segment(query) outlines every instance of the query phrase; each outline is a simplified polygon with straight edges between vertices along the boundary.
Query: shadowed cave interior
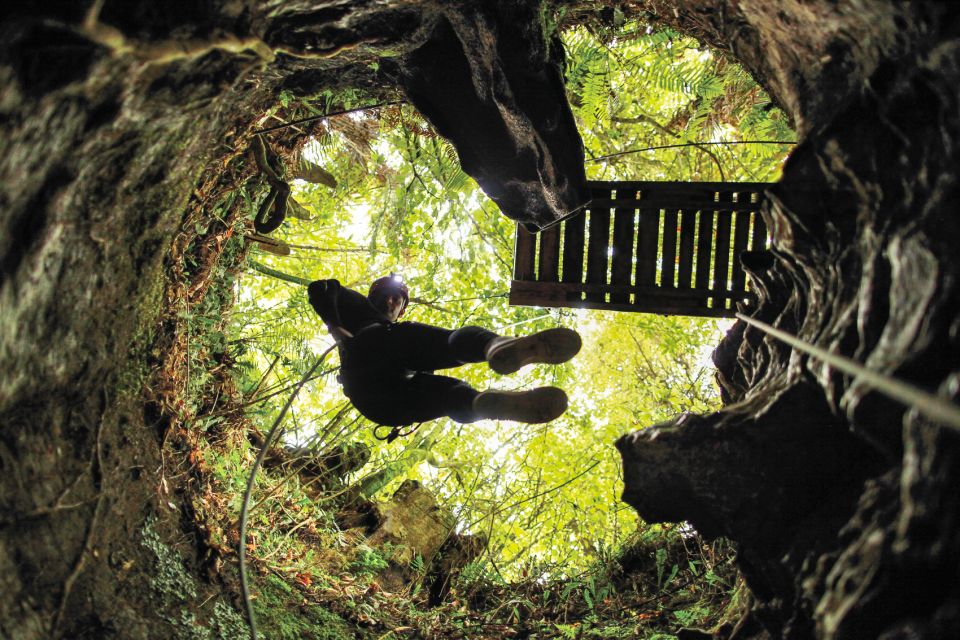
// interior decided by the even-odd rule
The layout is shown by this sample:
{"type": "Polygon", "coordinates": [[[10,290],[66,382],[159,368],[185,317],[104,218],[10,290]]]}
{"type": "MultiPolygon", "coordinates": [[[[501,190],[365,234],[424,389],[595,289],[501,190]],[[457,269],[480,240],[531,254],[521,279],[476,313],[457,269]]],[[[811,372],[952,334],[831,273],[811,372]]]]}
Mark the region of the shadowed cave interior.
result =
{"type": "MultiPolygon", "coordinates": [[[[236,564],[237,530],[206,520],[201,461],[189,459],[198,416],[244,415],[227,375],[206,405],[185,408],[177,372],[190,362],[182,305],[227,308],[230,300],[209,297],[217,278],[239,263],[244,244],[230,241],[234,228],[250,230],[249,209],[226,197],[263,168],[248,155],[260,115],[277,106],[281,96],[353,91],[373,103],[407,100],[455,147],[459,163],[506,216],[532,229],[546,227],[586,203],[585,158],[563,85],[562,56],[545,15],[569,25],[637,18],[686,34],[739,62],[793,123],[799,141],[761,209],[772,247],[743,262],[758,300],[745,311],[808,342],[953,401],[958,393],[957,138],[960,70],[957,10],[942,3],[777,3],[720,0],[575,3],[482,2],[428,3],[212,2],[200,5],[103,2],[5,11],[0,59],[2,126],[0,244],[0,505],[0,635],[13,638],[240,637],[247,634],[236,564]]],[[[721,625],[696,631],[673,619],[648,631],[681,638],[950,638],[960,634],[957,434],[953,429],[889,399],[871,387],[738,321],[713,352],[724,408],[633,431],[615,443],[623,458],[624,499],[647,523],[689,523],[705,540],[728,540],[749,594],[721,625]]],[[[291,585],[260,575],[257,610],[294,609],[267,637],[452,637],[585,637],[597,590],[577,618],[557,618],[550,634],[529,625],[524,610],[452,627],[453,610],[429,620],[373,610],[411,581],[399,563],[380,565],[370,556],[362,566],[381,572],[380,586],[312,605],[291,585]]],[[[367,528],[386,542],[411,513],[437,511],[416,484],[404,484],[391,502],[341,514],[340,528],[367,528]]],[[[450,573],[478,555],[478,539],[460,535],[421,543],[445,551],[424,587],[435,604],[448,595],[450,573]]],[[[309,471],[328,482],[364,461],[362,451],[343,451],[309,471]]],[[[644,549],[621,561],[623,585],[656,571],[657,558],[644,549]]],[[[276,152],[287,162],[311,130],[306,126],[276,152]]],[[[618,614],[637,629],[645,614],[627,608],[618,614]]],[[[232,436],[255,448],[264,434],[255,431],[232,436]]]]}

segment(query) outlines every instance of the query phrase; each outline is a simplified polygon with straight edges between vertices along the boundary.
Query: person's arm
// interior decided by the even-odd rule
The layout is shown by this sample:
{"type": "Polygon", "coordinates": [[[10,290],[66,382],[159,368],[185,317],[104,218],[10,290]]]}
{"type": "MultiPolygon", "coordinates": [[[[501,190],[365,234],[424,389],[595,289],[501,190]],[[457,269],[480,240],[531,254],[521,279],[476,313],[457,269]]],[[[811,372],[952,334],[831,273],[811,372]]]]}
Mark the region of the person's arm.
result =
{"type": "Polygon", "coordinates": [[[345,329],[342,325],[339,310],[339,297],[342,287],[337,279],[312,281],[308,286],[308,295],[310,303],[316,312],[324,321],[333,338],[338,342],[342,342],[344,339],[353,337],[352,333],[345,329]]]}
{"type": "Polygon", "coordinates": [[[334,338],[336,342],[340,343],[345,339],[354,337],[353,334],[341,326],[337,325],[332,326],[328,324],[328,329],[331,334],[334,338]]]}

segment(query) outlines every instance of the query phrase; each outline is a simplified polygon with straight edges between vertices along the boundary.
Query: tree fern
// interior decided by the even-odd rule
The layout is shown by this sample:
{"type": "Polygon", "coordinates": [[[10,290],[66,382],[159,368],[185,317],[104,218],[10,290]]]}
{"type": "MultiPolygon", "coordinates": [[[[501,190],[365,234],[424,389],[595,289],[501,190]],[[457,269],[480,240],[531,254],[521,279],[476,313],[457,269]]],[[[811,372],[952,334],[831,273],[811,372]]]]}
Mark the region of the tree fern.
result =
{"type": "Polygon", "coordinates": [[[610,92],[609,78],[606,68],[597,69],[595,68],[583,78],[581,97],[582,103],[580,112],[586,126],[590,127],[598,123],[609,123],[608,101],[610,92]]]}

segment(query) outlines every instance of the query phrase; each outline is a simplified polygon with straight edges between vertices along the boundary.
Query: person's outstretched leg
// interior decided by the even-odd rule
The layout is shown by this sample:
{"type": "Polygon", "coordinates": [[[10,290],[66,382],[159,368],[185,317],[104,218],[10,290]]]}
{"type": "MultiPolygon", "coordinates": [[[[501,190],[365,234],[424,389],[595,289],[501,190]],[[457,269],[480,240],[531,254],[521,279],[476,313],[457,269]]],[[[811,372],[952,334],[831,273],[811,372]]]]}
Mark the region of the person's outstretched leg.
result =
{"type": "Polygon", "coordinates": [[[557,418],[566,411],[568,404],[567,394],[561,389],[547,386],[524,391],[504,391],[492,390],[479,393],[473,400],[472,409],[476,420],[487,418],[491,419],[508,420],[531,424],[537,424],[549,422],[557,418]]]}
{"type": "Polygon", "coordinates": [[[527,336],[515,338],[503,337],[479,326],[467,326],[452,330],[415,322],[405,322],[364,331],[353,340],[351,351],[357,365],[376,366],[385,362],[410,371],[432,371],[460,366],[467,363],[487,361],[492,369],[499,374],[510,374],[530,363],[557,364],[568,361],[579,352],[582,342],[578,333],[568,328],[552,328],[527,336]]]}
{"type": "Polygon", "coordinates": [[[516,338],[497,337],[488,344],[485,355],[491,369],[500,374],[511,374],[530,363],[559,364],[568,361],[578,353],[582,345],[582,341],[578,333],[568,328],[559,327],[549,329],[527,336],[516,338]]]}
{"type": "Polygon", "coordinates": [[[465,382],[451,377],[420,373],[407,378],[375,381],[367,380],[351,386],[349,396],[355,407],[367,418],[379,424],[389,426],[404,426],[448,416],[456,422],[469,423],[484,419],[511,420],[526,423],[545,423],[558,417],[567,409],[567,396],[562,390],[554,387],[542,387],[526,391],[492,391],[478,392],[465,382]]]}
{"type": "Polygon", "coordinates": [[[384,334],[384,343],[379,352],[387,355],[393,363],[412,371],[433,371],[455,367],[468,363],[485,361],[488,346],[498,337],[496,333],[476,326],[466,326],[455,330],[451,330],[416,322],[404,322],[391,326],[384,334]]]}
{"type": "Polygon", "coordinates": [[[386,379],[369,378],[355,381],[350,385],[348,397],[360,413],[377,424],[388,426],[405,426],[449,416],[457,422],[472,422],[476,420],[473,408],[473,400],[480,394],[468,384],[455,378],[422,373],[418,373],[407,377],[393,377],[386,379]]]}
{"type": "Polygon", "coordinates": [[[491,331],[475,326],[466,326],[453,331],[419,323],[409,322],[391,326],[392,345],[389,351],[398,361],[411,370],[426,371],[455,367],[466,363],[487,361],[492,369],[499,374],[510,374],[531,363],[558,364],[568,361],[578,353],[582,346],[582,340],[577,332],[563,327],[547,329],[531,335],[516,338],[502,337],[491,331]]]}

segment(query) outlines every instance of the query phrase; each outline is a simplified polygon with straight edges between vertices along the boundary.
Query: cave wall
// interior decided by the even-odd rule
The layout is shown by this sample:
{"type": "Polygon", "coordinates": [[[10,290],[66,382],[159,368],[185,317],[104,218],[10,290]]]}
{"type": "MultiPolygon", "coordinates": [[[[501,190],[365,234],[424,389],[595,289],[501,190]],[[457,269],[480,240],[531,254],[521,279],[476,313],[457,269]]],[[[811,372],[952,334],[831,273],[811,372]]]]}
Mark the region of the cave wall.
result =
{"type": "MultiPolygon", "coordinates": [[[[874,369],[956,400],[958,385],[958,225],[955,210],[958,159],[960,43],[956,10],[938,3],[685,3],[676,13],[649,2],[666,22],[727,44],[792,113],[802,136],[764,213],[773,237],[772,254],[749,256],[745,263],[760,294],[759,304],[745,311],[823,348],[855,358],[874,369]]],[[[626,436],[618,442],[625,463],[625,499],[650,521],[688,521],[708,535],[726,535],[737,543],[740,564],[757,602],[735,637],[842,638],[956,637],[960,632],[958,496],[957,433],[765,335],[738,322],[714,354],[726,408],[708,416],[688,416],[626,436]]]]}
{"type": "MultiPolygon", "coordinates": [[[[541,225],[581,204],[582,150],[566,103],[544,104],[555,121],[547,128],[522,116],[540,81],[562,95],[556,51],[548,48],[534,4],[393,0],[260,2],[255,0],[159,3],[90,1],[4,9],[0,21],[0,364],[0,586],[0,637],[173,637],[183,620],[179,597],[196,592],[158,583],[163,561],[155,539],[201,554],[189,506],[190,472],[169,457],[169,420],[145,398],[158,345],[170,344],[171,325],[159,322],[171,288],[165,280],[182,271],[171,260],[171,247],[182,247],[186,224],[225,173],[225,167],[246,150],[261,115],[277,101],[281,88],[304,96],[346,88],[364,91],[371,102],[397,98],[406,79],[418,77],[417,49],[429,41],[439,19],[457,22],[458,39],[491,45],[480,54],[456,45],[477,79],[463,78],[474,90],[466,100],[482,100],[484,111],[502,119],[501,107],[513,114],[505,136],[524,149],[520,162],[509,165],[534,185],[504,174],[490,154],[473,163],[486,188],[534,207],[507,207],[507,213],[541,225]],[[510,70],[524,59],[513,49],[497,51],[497,36],[509,32],[532,58],[518,88],[510,70]],[[483,93],[483,73],[494,73],[498,91],[483,93]]],[[[222,587],[197,558],[184,558],[214,597],[222,587]]],[[[462,127],[449,133],[455,145],[469,152],[477,137],[462,127]]],[[[410,101],[419,105],[432,91],[408,89],[410,101]]]]}
{"type": "Polygon", "coordinates": [[[191,522],[182,490],[189,478],[169,473],[178,464],[162,458],[164,430],[141,398],[163,298],[168,256],[189,207],[202,206],[193,191],[247,145],[256,120],[275,100],[280,86],[322,88],[379,86],[366,65],[380,51],[415,45],[422,13],[417,3],[260,3],[248,2],[167,3],[107,1],[4,9],[0,43],[0,370],[0,602],[0,636],[7,638],[62,637],[173,637],[178,609],[166,610],[157,602],[158,560],[151,530],[168,542],[190,540],[191,522]]]}
{"type": "MultiPolygon", "coordinates": [[[[255,117],[272,103],[280,86],[299,91],[344,86],[381,90],[395,81],[372,74],[366,62],[411,51],[429,36],[431,2],[210,2],[203,3],[89,2],[5,11],[0,32],[0,402],[0,634],[6,637],[165,637],[159,611],[136,587],[152,577],[141,542],[144,523],[162,511],[173,524],[183,515],[175,499],[156,490],[164,482],[161,435],[139,399],[162,293],[166,257],[199,181],[247,142],[255,117]]],[[[883,370],[954,397],[957,392],[957,230],[955,217],[958,61],[956,13],[941,3],[728,1],[621,3],[732,52],[793,117],[803,137],[765,214],[774,236],[774,252],[751,265],[762,298],[752,314],[883,370]]],[[[741,325],[718,350],[720,377],[729,405],[724,411],[633,434],[619,443],[625,457],[626,497],[648,520],[689,520],[704,531],[735,539],[758,605],[741,632],[770,637],[951,637],[959,624],[956,436],[828,369],[741,325]]]]}
{"type": "Polygon", "coordinates": [[[98,627],[91,610],[101,609],[136,635],[144,630],[143,614],[125,610],[130,598],[118,597],[123,584],[115,578],[127,561],[145,557],[137,545],[127,543],[155,507],[160,443],[145,423],[137,388],[147,373],[140,370],[161,295],[163,258],[200,171],[212,157],[211,140],[222,140],[230,125],[215,116],[222,97],[244,73],[245,61],[221,55],[164,68],[112,57],[107,50],[80,38],[69,39],[70,30],[32,24],[18,29],[8,23],[3,40],[9,47],[2,69],[3,152],[0,161],[3,194],[2,221],[3,264],[0,288],[0,362],[5,373],[0,384],[0,502],[5,518],[2,524],[0,636],[29,638],[72,633],[77,626],[98,627]]]}

